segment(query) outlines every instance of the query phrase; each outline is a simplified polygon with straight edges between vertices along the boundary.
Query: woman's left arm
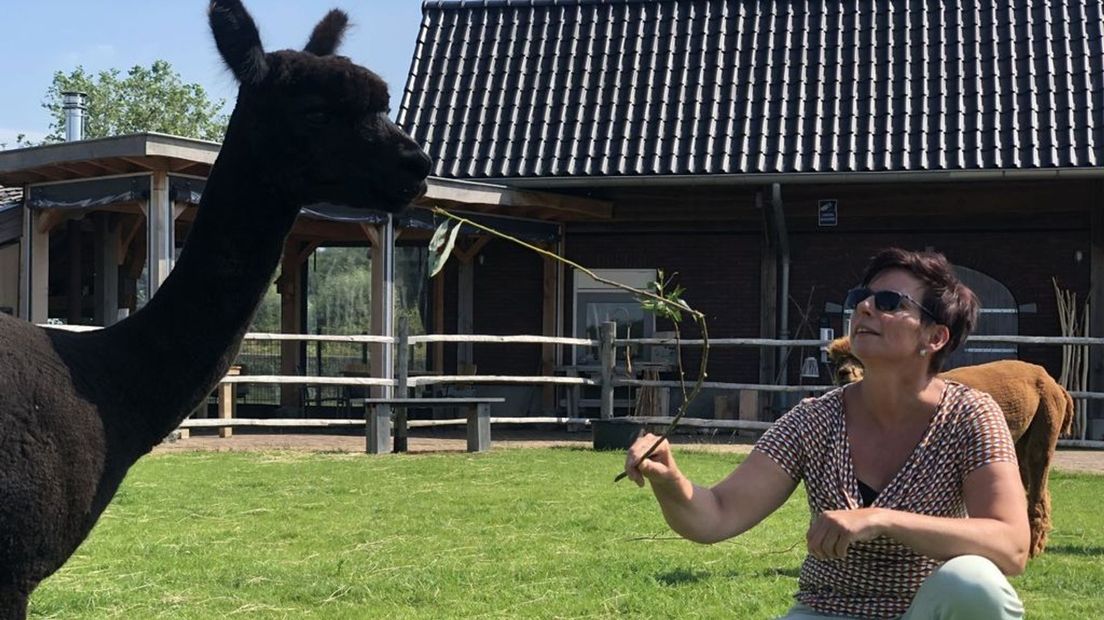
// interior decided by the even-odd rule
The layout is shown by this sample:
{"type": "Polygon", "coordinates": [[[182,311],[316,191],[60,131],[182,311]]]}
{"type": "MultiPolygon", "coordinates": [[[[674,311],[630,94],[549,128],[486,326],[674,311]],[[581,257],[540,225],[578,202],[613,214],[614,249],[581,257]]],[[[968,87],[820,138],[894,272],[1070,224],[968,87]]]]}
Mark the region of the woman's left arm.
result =
{"type": "Polygon", "coordinates": [[[1030,538],[1025,495],[1016,463],[994,462],[977,468],[966,476],[963,487],[964,498],[969,517],[965,519],[938,517],[879,508],[825,512],[818,516],[808,534],[809,552],[820,558],[844,558],[848,546],[853,542],[871,539],[881,535],[894,539],[921,554],[941,561],[962,555],[980,555],[992,561],[1008,576],[1022,573],[1026,565],[1030,538]]]}
{"type": "Polygon", "coordinates": [[[996,462],[977,468],[965,477],[963,488],[964,498],[969,518],[965,519],[933,517],[898,511],[887,511],[884,534],[912,548],[919,553],[937,560],[946,560],[956,556],[970,554],[983,556],[992,561],[1008,576],[1023,573],[1027,561],[1030,536],[1025,495],[1016,463],[996,462]]]}

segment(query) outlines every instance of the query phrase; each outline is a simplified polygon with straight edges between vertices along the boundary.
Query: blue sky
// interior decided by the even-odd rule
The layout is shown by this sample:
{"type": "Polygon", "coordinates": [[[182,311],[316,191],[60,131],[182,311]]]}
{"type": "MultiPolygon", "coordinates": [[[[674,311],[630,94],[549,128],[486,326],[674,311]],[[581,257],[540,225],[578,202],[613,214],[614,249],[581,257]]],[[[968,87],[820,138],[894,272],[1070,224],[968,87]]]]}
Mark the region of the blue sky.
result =
{"type": "MultiPolygon", "coordinates": [[[[186,82],[202,84],[212,100],[225,99],[229,113],[236,93],[234,78],[222,65],[206,23],[206,0],[40,0],[27,2],[6,0],[0,4],[6,26],[0,41],[0,143],[11,145],[19,132],[34,140],[47,134],[50,118],[41,103],[55,71],[69,71],[81,64],[89,73],[116,67],[124,72],[134,65],[148,66],[156,59],[168,60],[186,82]]],[[[379,74],[390,84],[393,110],[396,114],[421,20],[421,0],[245,0],[245,4],[253,16],[266,49],[302,48],[314,25],[330,8],[340,8],[349,13],[352,24],[340,52],[379,74]]]]}

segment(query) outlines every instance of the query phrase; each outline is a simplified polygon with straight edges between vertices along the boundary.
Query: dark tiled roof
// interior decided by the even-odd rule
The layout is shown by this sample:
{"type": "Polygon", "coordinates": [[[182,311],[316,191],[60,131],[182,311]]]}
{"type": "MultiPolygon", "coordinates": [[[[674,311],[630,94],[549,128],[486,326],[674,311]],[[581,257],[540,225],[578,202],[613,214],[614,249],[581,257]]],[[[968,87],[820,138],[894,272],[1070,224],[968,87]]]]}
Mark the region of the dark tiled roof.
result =
{"type": "Polygon", "coordinates": [[[421,28],[398,120],[436,159],[435,175],[458,178],[557,176],[1009,169],[1104,166],[1104,0],[1011,0],[1002,2],[893,0],[866,2],[747,0],[455,0],[424,2],[421,28]]]}

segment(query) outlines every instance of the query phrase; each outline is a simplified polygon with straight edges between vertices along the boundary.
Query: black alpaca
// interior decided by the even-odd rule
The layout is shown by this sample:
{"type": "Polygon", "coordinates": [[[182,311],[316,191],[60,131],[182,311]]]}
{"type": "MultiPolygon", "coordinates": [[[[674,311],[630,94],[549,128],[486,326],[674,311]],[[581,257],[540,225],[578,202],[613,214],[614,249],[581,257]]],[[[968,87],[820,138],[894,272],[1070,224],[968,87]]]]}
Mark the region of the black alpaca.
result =
{"type": "Polygon", "coordinates": [[[211,171],[195,221],[176,267],[147,306],[126,320],[98,332],[76,333],[45,330],[0,314],[0,619],[26,618],[28,597],[41,581],[62,566],[87,535],[112,498],[130,467],[187,416],[217,384],[234,358],[256,308],[277,267],[286,238],[302,205],[321,201],[398,212],[423,191],[431,161],[409,137],[388,120],[388,87],[377,75],[334,54],[348,21],[344,12],[332,11],[316,26],[304,50],[264,53],[254,22],[238,0],[215,0],[209,7],[210,26],[221,55],[241,85],[220,154],[211,171]]]}

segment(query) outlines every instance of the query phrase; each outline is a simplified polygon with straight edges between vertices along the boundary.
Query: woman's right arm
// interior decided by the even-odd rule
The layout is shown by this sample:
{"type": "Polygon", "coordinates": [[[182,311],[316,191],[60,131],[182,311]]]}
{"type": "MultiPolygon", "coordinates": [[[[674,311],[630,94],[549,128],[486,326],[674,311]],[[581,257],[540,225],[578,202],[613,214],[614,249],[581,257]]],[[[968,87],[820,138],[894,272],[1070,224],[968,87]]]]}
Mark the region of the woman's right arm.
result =
{"type": "Polygon", "coordinates": [[[797,482],[776,462],[761,452],[755,450],[724,480],[710,488],[695,485],[680,472],[666,440],[644,462],[636,463],[659,437],[648,434],[638,439],[630,448],[626,458],[627,476],[640,486],[648,480],[669,526],[681,536],[698,543],[714,543],[737,535],[753,527],[783,504],[796,488],[797,482]]]}

